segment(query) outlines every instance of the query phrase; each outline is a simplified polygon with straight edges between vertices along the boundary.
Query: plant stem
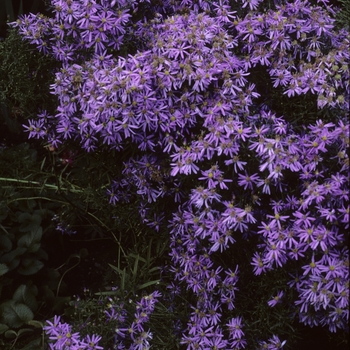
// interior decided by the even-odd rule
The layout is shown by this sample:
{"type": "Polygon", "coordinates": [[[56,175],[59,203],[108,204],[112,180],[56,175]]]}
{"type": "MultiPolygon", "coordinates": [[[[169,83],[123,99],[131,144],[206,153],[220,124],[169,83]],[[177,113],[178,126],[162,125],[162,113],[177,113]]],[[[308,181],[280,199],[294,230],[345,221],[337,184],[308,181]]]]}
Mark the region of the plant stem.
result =
{"type": "Polygon", "coordinates": [[[60,188],[56,185],[49,184],[37,182],[37,181],[24,180],[8,178],[0,178],[0,181],[9,182],[21,183],[29,185],[37,185],[50,189],[56,190],[67,191],[75,193],[82,193],[83,191],[84,190],[78,189],[73,188],[75,189],[60,188]]]}

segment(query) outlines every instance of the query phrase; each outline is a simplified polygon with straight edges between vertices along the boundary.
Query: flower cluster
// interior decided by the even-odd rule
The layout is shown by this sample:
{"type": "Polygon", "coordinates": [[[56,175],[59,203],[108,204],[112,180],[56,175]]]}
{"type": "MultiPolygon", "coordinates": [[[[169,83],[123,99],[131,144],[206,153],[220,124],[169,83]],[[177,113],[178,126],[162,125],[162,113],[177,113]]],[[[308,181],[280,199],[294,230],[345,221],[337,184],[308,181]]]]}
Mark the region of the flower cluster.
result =
{"type": "Polygon", "coordinates": [[[130,345],[127,349],[133,350],[150,349],[150,340],[152,339],[153,335],[151,331],[145,329],[145,325],[149,320],[151,315],[155,309],[155,305],[158,301],[161,296],[159,292],[156,291],[151,294],[147,296],[142,297],[141,301],[136,303],[136,311],[134,314],[134,319],[129,327],[119,327],[115,329],[116,334],[115,339],[115,343],[118,344],[117,349],[126,349],[124,344],[127,342],[126,338],[130,338],[130,345]]]}
{"type": "MultiPolygon", "coordinates": [[[[277,125],[287,124],[283,119],[264,112],[260,115],[248,118],[255,123],[255,128],[240,126],[246,133],[246,142],[238,139],[232,149],[232,155],[228,154],[226,163],[230,164],[238,185],[234,191],[230,182],[225,182],[224,173],[217,164],[204,172],[198,179],[203,185],[193,189],[189,200],[172,219],[173,250],[171,254],[173,261],[178,267],[177,279],[187,284],[199,297],[200,310],[205,314],[219,299],[231,311],[234,305],[235,281],[226,282],[228,271],[213,264],[217,251],[224,252],[235,242],[238,232],[247,238],[256,233],[261,239],[258,252],[253,257],[252,264],[257,275],[285,265],[289,261],[302,261],[299,283],[293,284],[300,296],[296,303],[300,308],[296,311],[301,322],[311,325],[325,324],[334,332],[337,327],[345,328],[348,321],[349,287],[348,250],[344,248],[345,242],[344,231],[348,225],[348,184],[346,178],[348,163],[346,153],[349,126],[341,122],[337,125],[320,121],[301,137],[276,132],[277,125]],[[247,148],[256,153],[250,157],[258,160],[255,173],[248,172],[247,148]],[[326,155],[331,156],[339,171],[334,174],[328,170],[322,158],[326,155]],[[285,193],[288,188],[284,174],[293,174],[295,183],[299,186],[291,193],[285,193]],[[262,202],[267,195],[271,198],[270,203],[262,202]],[[240,154],[239,150],[244,147],[245,152],[240,154]],[[227,285],[231,288],[221,288],[227,285]]],[[[220,135],[222,143],[229,134],[228,123],[234,134],[233,122],[220,120],[213,129],[220,135]]],[[[222,151],[216,143],[207,141],[211,151],[201,157],[210,160],[218,153],[222,151]]],[[[184,154],[195,158],[199,142],[195,140],[184,154]]],[[[212,134],[208,132],[202,140],[213,138],[212,134]]],[[[273,307],[279,301],[274,299],[268,304],[273,307]]]]}
{"type": "Polygon", "coordinates": [[[78,332],[72,334],[72,327],[67,323],[61,322],[60,316],[55,316],[52,322],[47,320],[47,325],[43,328],[45,332],[49,337],[51,341],[49,344],[50,349],[55,350],[93,350],[104,349],[98,345],[101,337],[96,335],[87,335],[82,341],[78,332]]]}
{"type": "Polygon", "coordinates": [[[266,342],[264,341],[260,342],[260,347],[257,349],[265,350],[263,349],[273,350],[282,349],[286,343],[286,340],[285,340],[281,342],[278,336],[274,336],[271,338],[266,342]]]}
{"type": "MultiPolygon", "coordinates": [[[[192,293],[191,309],[181,342],[189,349],[240,349],[248,346],[243,328],[245,321],[235,310],[242,266],[229,255],[238,239],[244,247],[256,241],[250,267],[257,276],[292,265],[290,285],[296,292],[294,312],[302,324],[327,326],[331,332],[346,328],[349,317],[349,253],[345,246],[349,226],[348,183],[349,113],[349,33],[343,29],[337,31],[334,26],[333,11],[327,4],[312,6],[308,1],[282,2],[263,12],[259,11],[261,0],[239,1],[236,11],[230,1],[165,1],[163,7],[152,8],[151,3],[141,1],[53,0],[55,19],[34,15],[23,18],[15,24],[24,37],[61,62],[61,69],[56,73],[52,91],[58,98],[57,110],[52,113],[43,112],[26,127],[30,137],[43,138],[55,148],[71,139],[87,151],[112,150],[128,155],[121,176],[113,182],[108,192],[110,203],[126,203],[140,197],[140,218],[149,226],[160,231],[160,222],[169,219],[171,270],[176,282],[192,293]],[[269,108],[271,91],[292,99],[304,98],[314,102],[311,121],[294,122],[286,115],[279,115],[269,108]],[[170,197],[178,205],[177,212],[154,212],[147,204],[158,202],[165,203],[170,197]],[[263,73],[270,79],[265,92],[255,74],[263,73]],[[139,8],[145,9],[145,18],[139,19],[139,8]]],[[[130,336],[134,349],[147,348],[151,333],[142,327],[153,307],[146,300],[140,304],[132,326],[118,329],[118,337],[130,336]]],[[[280,349],[286,344],[275,335],[267,342],[260,343],[261,348],[280,349]]],[[[266,303],[272,308],[285,298],[287,287],[266,303]]]]}
{"type": "Polygon", "coordinates": [[[253,67],[260,65],[265,66],[272,80],[274,88],[281,87],[288,97],[309,93],[316,95],[318,107],[322,108],[328,106],[349,109],[349,102],[348,93],[344,94],[344,88],[348,87],[349,75],[348,63],[349,59],[349,33],[345,30],[334,32],[334,20],[327,11],[318,6],[310,7],[308,1],[298,1],[284,4],[277,7],[277,11],[270,10],[265,13],[253,13],[242,20],[236,22],[236,28],[244,50],[247,55],[246,66],[253,67]]]}
{"type": "Polygon", "coordinates": [[[52,220],[55,224],[55,229],[63,234],[69,235],[73,235],[76,234],[76,231],[72,228],[70,224],[60,218],[59,215],[54,215],[52,218],[52,220]]]}
{"type": "MultiPolygon", "coordinates": [[[[142,297],[140,301],[135,303],[136,311],[134,314],[134,319],[130,326],[128,326],[128,312],[124,302],[118,302],[113,298],[109,297],[105,306],[105,315],[104,320],[100,319],[99,322],[106,321],[106,327],[112,327],[115,334],[113,338],[113,349],[124,349],[137,350],[149,348],[152,337],[152,333],[144,328],[148,322],[157,302],[161,295],[158,290],[148,295],[142,297]]],[[[82,338],[78,332],[73,333],[73,329],[77,329],[77,326],[73,326],[67,323],[62,322],[60,316],[55,316],[52,321],[47,321],[47,325],[43,328],[49,339],[49,348],[55,350],[93,350],[104,349],[98,344],[101,340],[101,336],[95,335],[88,335],[82,338]]]]}

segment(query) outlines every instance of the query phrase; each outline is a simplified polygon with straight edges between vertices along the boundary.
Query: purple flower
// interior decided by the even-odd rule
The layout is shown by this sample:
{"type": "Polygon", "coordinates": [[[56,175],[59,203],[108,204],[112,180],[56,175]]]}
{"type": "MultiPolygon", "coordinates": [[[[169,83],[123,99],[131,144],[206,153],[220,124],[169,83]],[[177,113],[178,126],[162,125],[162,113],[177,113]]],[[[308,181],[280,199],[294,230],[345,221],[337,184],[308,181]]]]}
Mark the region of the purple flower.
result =
{"type": "Polygon", "coordinates": [[[246,171],[245,175],[239,174],[238,175],[238,183],[240,186],[244,186],[245,191],[248,188],[252,190],[253,190],[253,184],[255,184],[259,181],[259,177],[258,174],[248,175],[246,171]]]}
{"type": "Polygon", "coordinates": [[[252,259],[252,263],[251,263],[254,267],[254,271],[255,275],[259,275],[262,273],[267,271],[267,265],[265,265],[263,260],[259,254],[258,253],[254,253],[254,257],[252,259]]]}
{"type": "Polygon", "coordinates": [[[274,296],[269,302],[268,300],[268,305],[271,307],[273,307],[277,305],[277,304],[281,302],[282,296],[283,298],[284,293],[283,291],[279,291],[276,296],[274,296]]]}
{"type": "Polygon", "coordinates": [[[23,125],[24,128],[26,132],[29,132],[29,134],[28,138],[36,138],[38,139],[44,137],[46,134],[46,127],[45,129],[43,120],[29,120],[29,126],[25,125],[23,125]]]}
{"type": "Polygon", "coordinates": [[[268,341],[269,342],[262,341],[264,342],[260,342],[260,348],[258,349],[264,349],[275,350],[282,349],[286,343],[287,341],[285,340],[281,342],[278,336],[277,335],[273,335],[268,341]]]}
{"type": "Polygon", "coordinates": [[[47,321],[48,326],[44,326],[44,331],[49,335],[49,339],[53,347],[58,350],[65,349],[66,347],[73,348],[77,345],[80,345],[80,340],[79,333],[72,333],[72,328],[69,324],[60,322],[60,316],[55,316],[53,322],[47,321]]]}
{"type": "Polygon", "coordinates": [[[95,335],[89,336],[91,335],[87,335],[83,342],[82,342],[80,346],[85,346],[87,350],[101,350],[104,348],[100,346],[99,347],[98,343],[101,339],[101,336],[95,335]]]}
{"type": "MultiPolygon", "coordinates": [[[[307,2],[298,1],[281,4],[277,1],[269,11],[259,11],[261,0],[243,0],[236,4],[228,1],[165,1],[162,6],[146,1],[53,0],[53,18],[37,15],[23,16],[14,24],[24,38],[55,59],[59,65],[50,89],[57,99],[54,116],[43,112],[35,119],[31,118],[24,128],[30,138],[44,139],[56,148],[70,141],[79,144],[84,151],[93,152],[99,149],[113,152],[123,159],[121,176],[110,184],[102,184],[112,205],[137,202],[141,223],[156,229],[169,230],[170,268],[176,287],[169,289],[169,299],[183,287],[191,296],[191,310],[188,314],[188,324],[181,331],[181,343],[188,348],[248,348],[242,329],[242,317],[231,318],[236,302],[238,264],[244,264],[239,255],[230,258],[230,249],[238,240],[243,252],[254,251],[250,268],[258,275],[284,266],[290,258],[297,279],[288,284],[295,294],[300,323],[326,326],[332,331],[345,327],[348,319],[347,264],[349,251],[343,248],[349,224],[348,191],[348,145],[349,123],[345,121],[349,110],[349,70],[345,63],[348,59],[348,32],[343,29],[334,31],[334,12],[322,2],[310,7],[307,2]],[[337,114],[337,122],[293,120],[284,104],[276,109],[285,112],[285,117],[269,110],[269,105],[277,106],[271,95],[286,98],[294,97],[296,104],[315,99],[318,109],[327,108],[328,119],[337,114]],[[178,204],[177,212],[158,210],[172,201],[178,204]],[[261,83],[257,71],[270,81],[261,83]],[[221,327],[224,323],[229,328],[225,335],[221,327]],[[261,86],[271,87],[265,91],[261,86]]],[[[114,303],[106,312],[106,319],[121,322],[115,335],[118,348],[147,349],[153,334],[145,327],[160,295],[155,293],[141,299],[130,323],[114,303]]],[[[51,348],[79,342],[77,334],[57,318],[46,327],[47,334],[52,338],[51,348]]],[[[261,346],[279,350],[285,344],[275,335],[261,346]]],[[[85,347],[98,348],[99,335],[86,337],[85,347]]],[[[275,306],[284,294],[280,291],[267,305],[275,306]]],[[[61,222],[58,228],[63,231],[69,225],[61,222]]]]}
{"type": "Polygon", "coordinates": [[[241,339],[243,336],[244,338],[244,333],[242,330],[243,325],[242,322],[242,317],[235,317],[237,318],[232,318],[226,325],[228,328],[230,333],[230,337],[233,339],[241,339]]]}

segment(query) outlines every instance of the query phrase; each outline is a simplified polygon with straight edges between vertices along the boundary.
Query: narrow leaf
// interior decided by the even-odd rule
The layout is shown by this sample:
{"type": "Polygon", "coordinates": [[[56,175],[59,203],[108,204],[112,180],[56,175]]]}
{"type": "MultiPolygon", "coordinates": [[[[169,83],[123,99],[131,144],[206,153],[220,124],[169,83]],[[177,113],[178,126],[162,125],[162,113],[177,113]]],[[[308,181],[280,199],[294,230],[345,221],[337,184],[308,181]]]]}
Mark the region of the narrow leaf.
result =
{"type": "Polygon", "coordinates": [[[122,270],[115,266],[111,264],[108,265],[114,270],[120,274],[122,274],[122,270]]]}
{"type": "Polygon", "coordinates": [[[155,281],[150,281],[143,284],[137,287],[139,288],[136,289],[143,289],[152,285],[157,284],[161,281],[159,280],[153,280],[155,281]]]}

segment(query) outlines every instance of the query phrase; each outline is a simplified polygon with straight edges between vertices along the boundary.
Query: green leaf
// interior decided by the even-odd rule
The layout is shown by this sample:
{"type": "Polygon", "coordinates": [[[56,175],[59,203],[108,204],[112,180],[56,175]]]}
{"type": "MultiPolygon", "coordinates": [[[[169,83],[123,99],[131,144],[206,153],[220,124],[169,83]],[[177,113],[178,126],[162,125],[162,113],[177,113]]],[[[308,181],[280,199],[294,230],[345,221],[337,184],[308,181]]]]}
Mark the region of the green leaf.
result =
{"type": "Polygon", "coordinates": [[[43,296],[43,299],[46,304],[50,306],[54,304],[55,299],[55,295],[51,288],[49,286],[45,285],[46,286],[42,286],[40,291],[43,296]]]}
{"type": "Polygon", "coordinates": [[[132,272],[134,276],[136,276],[138,271],[138,263],[140,259],[140,257],[141,256],[137,255],[135,257],[134,267],[132,272]]]}
{"type": "Polygon", "coordinates": [[[27,249],[22,247],[19,247],[14,250],[10,251],[12,252],[7,253],[0,257],[0,261],[6,263],[10,263],[12,259],[13,259],[18,256],[22,255],[23,253],[27,251],[27,249]]]}
{"type": "Polygon", "coordinates": [[[32,311],[31,311],[29,307],[23,304],[16,304],[13,306],[13,310],[14,312],[21,321],[23,321],[23,323],[27,323],[28,321],[33,319],[34,315],[32,311]]]}
{"type": "Polygon", "coordinates": [[[19,228],[19,231],[23,232],[32,231],[39,229],[41,222],[42,219],[40,215],[36,214],[31,215],[25,212],[26,213],[21,213],[18,218],[18,220],[21,224],[19,228]]]}
{"type": "Polygon", "coordinates": [[[31,275],[37,273],[44,265],[41,261],[28,258],[22,260],[22,264],[21,265],[18,269],[17,272],[23,275],[31,275]]]}
{"type": "Polygon", "coordinates": [[[23,324],[28,322],[28,321],[33,319],[34,315],[28,306],[20,303],[16,304],[13,300],[0,304],[0,318],[1,322],[6,324],[12,328],[20,328],[23,324]]]}
{"type": "Polygon", "coordinates": [[[108,265],[114,270],[120,274],[122,274],[122,270],[115,266],[111,264],[108,265]]]}
{"type": "Polygon", "coordinates": [[[14,294],[12,299],[18,303],[22,303],[26,305],[34,312],[35,312],[38,306],[35,296],[29,288],[25,285],[20,285],[16,290],[14,294]]]}
{"type": "Polygon", "coordinates": [[[33,329],[29,328],[23,328],[18,331],[18,336],[23,335],[21,334],[33,332],[33,329]]]}
{"type": "Polygon", "coordinates": [[[48,255],[46,251],[41,248],[39,250],[35,252],[35,256],[37,259],[38,260],[48,260],[48,255]]]}
{"type": "Polygon", "coordinates": [[[121,290],[124,290],[126,285],[125,280],[126,282],[126,270],[124,269],[123,268],[120,282],[120,286],[121,290]]]}
{"type": "Polygon", "coordinates": [[[42,322],[35,320],[31,320],[27,322],[27,324],[33,326],[37,328],[43,328],[44,326],[42,322]]]}
{"type": "Polygon", "coordinates": [[[138,288],[138,290],[143,289],[152,285],[157,284],[161,281],[159,280],[153,280],[155,281],[150,281],[143,284],[139,286],[138,286],[137,290],[138,288]]]}
{"type": "Polygon", "coordinates": [[[26,212],[20,212],[18,216],[18,222],[22,224],[24,224],[31,221],[31,214],[30,214],[26,212]]]}
{"type": "Polygon", "coordinates": [[[0,262],[3,263],[7,264],[9,270],[12,270],[18,266],[20,261],[20,256],[27,251],[27,249],[23,247],[19,247],[14,250],[0,257],[0,262]]]}
{"type": "Polygon", "coordinates": [[[40,247],[42,235],[42,229],[43,228],[39,227],[35,229],[22,236],[18,241],[18,246],[21,247],[25,247],[27,248],[29,252],[37,252],[40,247]]]}
{"type": "Polygon", "coordinates": [[[154,272],[159,272],[160,270],[161,269],[157,266],[155,267],[154,267],[148,270],[147,272],[150,274],[154,272]]]}
{"type": "Polygon", "coordinates": [[[10,328],[8,326],[4,324],[0,324],[0,334],[2,334],[10,328]]]}
{"type": "Polygon", "coordinates": [[[8,266],[4,264],[0,263],[0,276],[1,276],[8,272],[9,270],[8,266]]]}
{"type": "Polygon", "coordinates": [[[95,295],[102,296],[112,296],[117,294],[117,291],[106,291],[104,292],[96,292],[95,295]]]}
{"type": "Polygon", "coordinates": [[[7,338],[9,339],[13,338],[16,338],[18,336],[16,332],[13,330],[7,330],[4,335],[6,339],[7,338]]]}
{"type": "Polygon", "coordinates": [[[139,254],[130,253],[129,256],[141,261],[145,263],[146,263],[146,259],[142,258],[139,254]]]}

